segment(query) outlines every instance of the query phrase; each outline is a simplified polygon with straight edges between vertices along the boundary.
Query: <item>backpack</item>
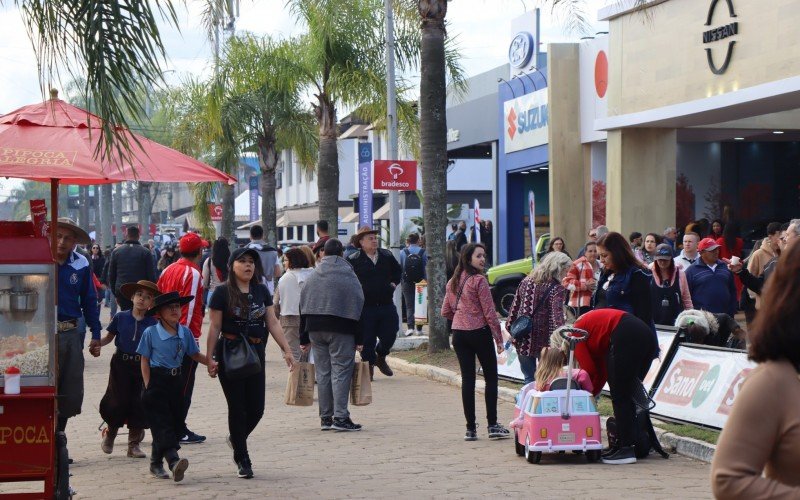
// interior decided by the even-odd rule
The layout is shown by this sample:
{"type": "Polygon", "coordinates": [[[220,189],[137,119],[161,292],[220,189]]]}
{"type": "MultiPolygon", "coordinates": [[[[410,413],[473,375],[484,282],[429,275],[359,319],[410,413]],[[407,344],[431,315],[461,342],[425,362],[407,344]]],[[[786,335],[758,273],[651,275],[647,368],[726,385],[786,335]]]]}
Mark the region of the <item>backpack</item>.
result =
{"type": "Polygon", "coordinates": [[[411,253],[407,248],[403,250],[406,256],[404,263],[403,276],[404,281],[412,283],[418,283],[424,279],[424,267],[423,262],[424,250],[422,249],[417,253],[411,253]]]}

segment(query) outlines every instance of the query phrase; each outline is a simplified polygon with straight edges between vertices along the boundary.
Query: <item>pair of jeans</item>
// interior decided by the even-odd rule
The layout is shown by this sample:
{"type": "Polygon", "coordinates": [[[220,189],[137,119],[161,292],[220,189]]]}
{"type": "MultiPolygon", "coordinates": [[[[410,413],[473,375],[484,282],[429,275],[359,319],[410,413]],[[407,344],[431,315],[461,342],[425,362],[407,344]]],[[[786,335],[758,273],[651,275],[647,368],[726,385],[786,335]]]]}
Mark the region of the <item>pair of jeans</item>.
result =
{"type": "MultiPolygon", "coordinates": [[[[265,407],[265,343],[251,345],[256,350],[261,362],[261,371],[246,378],[231,380],[225,374],[224,365],[220,363],[218,379],[219,378],[228,406],[228,424],[231,442],[234,452],[234,461],[238,462],[249,458],[247,447],[247,439],[260,421],[263,415],[265,407]]],[[[220,354],[217,359],[223,359],[220,354]]]]}
{"type": "Polygon", "coordinates": [[[403,298],[405,305],[407,329],[413,330],[416,328],[415,321],[415,306],[416,284],[402,280],[401,285],[401,289],[403,298]]]}
{"type": "Polygon", "coordinates": [[[632,315],[624,315],[611,335],[607,362],[608,380],[614,415],[616,420],[620,446],[630,446],[634,444],[635,438],[635,416],[634,391],[644,378],[651,365],[653,358],[652,354],[656,348],[655,342],[649,325],[632,315]]]}
{"type": "Polygon", "coordinates": [[[475,406],[476,356],[483,370],[485,382],[485,400],[487,421],[489,426],[497,424],[498,373],[497,368],[497,360],[495,346],[490,329],[487,326],[481,329],[473,330],[453,330],[453,346],[459,362],[462,380],[462,403],[467,424],[467,428],[474,430],[476,426],[475,406]]]}
{"type": "Polygon", "coordinates": [[[142,396],[142,401],[153,440],[151,458],[151,464],[162,464],[165,457],[169,466],[177,460],[177,450],[180,449],[179,440],[182,436],[184,408],[181,387],[181,377],[170,375],[156,368],[151,367],[149,383],[142,396]]]}
{"type": "Polygon", "coordinates": [[[399,319],[394,304],[376,306],[364,306],[362,310],[361,323],[363,334],[363,349],[361,355],[363,360],[374,364],[376,360],[376,356],[387,356],[396,340],[399,323],[399,319]]]}
{"type": "Polygon", "coordinates": [[[186,424],[186,420],[191,404],[195,379],[198,363],[188,356],[184,356],[181,368],[181,380],[183,401],[184,409],[182,418],[183,422],[183,432],[181,436],[188,434],[188,427],[186,424]]]}
{"type": "Polygon", "coordinates": [[[313,350],[315,367],[315,374],[318,387],[319,413],[321,418],[334,417],[338,419],[349,418],[348,404],[355,361],[355,340],[353,335],[340,333],[320,331],[311,331],[309,335],[313,350]]]}
{"type": "Polygon", "coordinates": [[[535,379],[535,375],[537,364],[537,358],[533,356],[529,356],[523,355],[518,353],[518,357],[520,365],[521,370],[524,376],[524,384],[532,383],[535,379]]]}

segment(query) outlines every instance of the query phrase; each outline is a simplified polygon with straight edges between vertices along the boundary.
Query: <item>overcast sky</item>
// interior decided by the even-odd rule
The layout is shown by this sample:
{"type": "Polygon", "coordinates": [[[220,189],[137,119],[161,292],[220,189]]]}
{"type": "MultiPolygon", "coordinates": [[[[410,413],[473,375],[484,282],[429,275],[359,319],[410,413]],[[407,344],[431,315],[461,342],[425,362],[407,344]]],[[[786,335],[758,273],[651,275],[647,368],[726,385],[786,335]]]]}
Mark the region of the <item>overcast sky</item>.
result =
{"type": "MultiPolygon", "coordinates": [[[[471,76],[506,63],[508,44],[511,38],[510,20],[537,6],[537,0],[452,0],[448,5],[449,35],[457,37],[467,76],[471,76]]],[[[22,106],[42,100],[34,54],[18,9],[10,2],[4,2],[4,7],[0,8],[0,30],[3,34],[0,44],[0,64],[4,69],[0,74],[0,115],[22,106]]],[[[213,46],[206,41],[205,33],[201,25],[200,16],[204,2],[197,0],[188,0],[184,2],[175,2],[179,17],[180,32],[163,23],[161,32],[168,54],[165,77],[167,83],[176,83],[188,74],[205,75],[210,72],[210,63],[213,46]]],[[[301,30],[293,21],[283,0],[241,0],[240,16],[236,25],[236,29],[275,36],[300,34],[301,30]]],[[[578,40],[581,34],[565,32],[563,19],[546,7],[541,11],[542,44],[578,40]]],[[[608,2],[604,0],[583,0],[588,18],[593,21],[597,18],[597,10],[608,2]]],[[[5,198],[12,183],[3,179],[0,183],[0,200],[5,198]]],[[[594,31],[607,31],[607,23],[594,22],[594,31]]],[[[65,82],[59,82],[55,87],[62,88],[65,82]]]]}

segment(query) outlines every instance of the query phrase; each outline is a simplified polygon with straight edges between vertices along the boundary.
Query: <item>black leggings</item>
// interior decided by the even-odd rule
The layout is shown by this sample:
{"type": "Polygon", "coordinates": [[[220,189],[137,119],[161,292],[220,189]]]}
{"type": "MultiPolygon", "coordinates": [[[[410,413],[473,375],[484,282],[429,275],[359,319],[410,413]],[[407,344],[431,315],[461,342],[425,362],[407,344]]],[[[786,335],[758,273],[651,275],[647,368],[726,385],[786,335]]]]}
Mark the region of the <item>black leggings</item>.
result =
{"type": "MultiPolygon", "coordinates": [[[[230,380],[225,374],[224,365],[220,362],[219,369],[219,379],[227,401],[228,409],[228,423],[231,443],[234,450],[234,460],[238,462],[249,458],[246,440],[262,418],[265,407],[265,343],[252,345],[258,354],[261,361],[261,372],[242,379],[230,380]]],[[[221,351],[216,359],[222,360],[221,351]]],[[[222,342],[217,343],[220,347],[222,342]]]]}
{"type": "Polygon", "coordinates": [[[488,425],[493,425],[497,423],[498,376],[496,352],[493,339],[488,326],[481,329],[468,331],[460,330],[453,330],[453,346],[459,362],[462,379],[462,402],[468,429],[474,430],[476,426],[475,405],[476,355],[483,370],[485,382],[485,400],[488,425]]]}
{"type": "Polygon", "coordinates": [[[639,319],[631,315],[624,315],[611,335],[608,356],[608,378],[614,414],[616,420],[620,446],[630,446],[634,444],[635,438],[635,408],[633,395],[650,368],[655,350],[656,344],[653,333],[649,326],[639,319]]]}

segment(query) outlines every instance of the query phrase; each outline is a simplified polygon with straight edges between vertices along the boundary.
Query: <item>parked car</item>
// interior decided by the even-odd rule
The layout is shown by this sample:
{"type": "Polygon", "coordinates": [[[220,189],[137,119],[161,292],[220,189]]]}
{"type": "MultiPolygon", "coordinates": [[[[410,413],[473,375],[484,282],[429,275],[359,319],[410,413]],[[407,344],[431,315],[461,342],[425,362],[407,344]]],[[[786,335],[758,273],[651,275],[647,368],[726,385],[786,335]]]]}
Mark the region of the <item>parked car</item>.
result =
{"type": "MultiPolygon", "coordinates": [[[[529,257],[527,258],[513,261],[491,267],[487,273],[487,278],[490,285],[492,294],[496,309],[502,316],[507,316],[517,288],[523,279],[530,273],[533,268],[533,259],[529,257]]],[[[537,245],[536,252],[538,261],[545,252],[549,245],[550,235],[546,232],[537,241],[537,245]]]]}

